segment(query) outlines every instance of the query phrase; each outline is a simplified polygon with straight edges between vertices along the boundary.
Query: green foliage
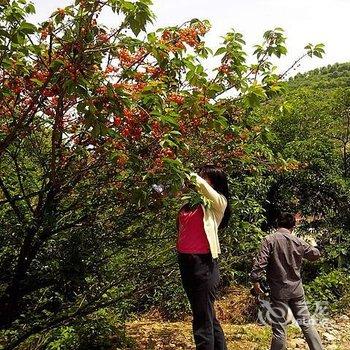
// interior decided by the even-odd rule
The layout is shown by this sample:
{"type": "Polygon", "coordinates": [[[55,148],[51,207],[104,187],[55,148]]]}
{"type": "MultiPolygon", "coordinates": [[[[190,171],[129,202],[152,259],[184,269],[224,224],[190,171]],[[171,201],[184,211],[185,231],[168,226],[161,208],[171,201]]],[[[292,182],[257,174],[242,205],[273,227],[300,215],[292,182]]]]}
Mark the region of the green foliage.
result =
{"type": "Polygon", "coordinates": [[[185,294],[181,283],[179,283],[181,280],[177,263],[173,255],[173,263],[172,268],[164,269],[163,273],[159,276],[154,276],[154,287],[151,292],[145,295],[135,307],[136,314],[151,312],[155,312],[164,319],[169,320],[181,320],[186,315],[190,315],[190,306],[187,298],[185,294]]]}
{"type": "MultiPolygon", "coordinates": [[[[283,99],[277,98],[264,109],[260,113],[270,113],[274,115],[271,127],[271,136],[268,141],[274,151],[281,154],[284,159],[295,159],[297,168],[291,172],[285,172],[274,178],[274,183],[270,190],[269,199],[270,204],[266,205],[267,214],[271,222],[277,211],[284,210],[301,213],[304,220],[299,232],[302,236],[312,234],[325,248],[321,272],[328,273],[335,267],[348,267],[349,227],[349,133],[349,96],[350,92],[343,79],[349,75],[350,67],[348,63],[344,63],[318,69],[304,74],[300,74],[289,80],[285,87],[285,94],[283,99]],[[288,110],[278,108],[287,104],[288,110]],[[333,72],[342,71],[339,75],[333,76],[333,72]]],[[[315,278],[315,273],[310,272],[310,278],[315,278]]]]}
{"type": "Polygon", "coordinates": [[[328,312],[343,311],[344,306],[347,308],[346,301],[349,296],[350,292],[350,281],[349,272],[346,270],[334,270],[327,274],[318,277],[313,281],[306,286],[305,287],[306,296],[313,306],[314,308],[317,302],[321,302],[328,312]]]}
{"type": "MultiPolygon", "coordinates": [[[[118,309],[118,322],[153,305],[163,305],[167,316],[175,317],[184,307],[184,296],[180,288],[174,249],[176,233],[175,219],[182,202],[178,190],[189,172],[206,163],[221,165],[231,177],[233,215],[230,226],[222,235],[223,256],[222,273],[225,285],[234,280],[246,281],[253,254],[264,233],[268,204],[287,208],[290,199],[269,192],[279,180],[292,198],[314,182],[310,196],[320,192],[320,179],[333,179],[326,191],[318,195],[322,200],[309,211],[316,213],[326,203],[326,215],[334,211],[339,195],[330,203],[323,199],[337,187],[340,194],[346,186],[345,180],[341,185],[329,171],[329,161],[336,152],[331,143],[312,142],[321,134],[315,114],[307,120],[313,126],[303,125],[303,133],[294,125],[308,109],[317,114],[319,105],[316,100],[303,110],[297,108],[304,95],[293,96],[288,116],[278,115],[270,126],[277,98],[285,89],[280,75],[276,74],[273,60],[286,54],[285,36],[280,27],[265,33],[252,58],[248,61],[243,36],[234,29],[225,35],[216,54],[221,56],[220,66],[214,69],[214,76],[204,69],[214,51],[206,47],[205,35],[211,27],[208,22],[194,19],[181,26],[163,28],[151,33],[145,30],[153,18],[149,0],[130,1],[116,0],[101,2],[90,0],[76,0],[74,5],[55,11],[49,19],[38,26],[28,23],[27,15],[36,11],[28,1],[2,2],[0,14],[0,117],[0,240],[0,318],[6,330],[3,337],[12,349],[38,334],[50,334],[51,348],[87,346],[84,339],[96,342],[95,347],[108,347],[108,335],[117,323],[89,317],[108,307],[118,309]],[[116,13],[116,29],[106,28],[99,20],[101,11],[109,8],[116,13]],[[296,164],[287,157],[314,164],[306,172],[295,172],[296,164]],[[310,145],[319,147],[303,158],[299,149],[307,150],[310,145]],[[164,192],[154,191],[153,185],[163,186],[164,192]],[[172,304],[173,292],[179,295],[178,301],[172,304]]],[[[339,130],[345,115],[333,119],[332,131],[339,130]]],[[[322,107],[323,126],[330,121],[326,102],[322,107]]],[[[323,52],[320,46],[312,49],[316,56],[323,52]]],[[[342,112],[345,98],[337,104],[342,112]]],[[[330,218],[335,222],[340,217],[338,213],[330,218]]],[[[338,167],[333,173],[339,176],[338,167]]]]}
{"type": "Polygon", "coordinates": [[[291,89],[296,86],[298,88],[303,86],[312,88],[316,90],[345,88],[349,86],[350,80],[350,63],[336,63],[336,64],[323,67],[315,69],[303,74],[298,73],[293,77],[289,81],[291,89]]]}
{"type": "Polygon", "coordinates": [[[305,48],[307,50],[307,54],[311,57],[315,56],[319,58],[323,58],[322,57],[325,52],[324,47],[325,49],[325,45],[321,43],[316,45],[310,44],[306,45],[305,48]]]}
{"type": "Polygon", "coordinates": [[[34,347],[38,349],[53,350],[107,350],[116,348],[121,349],[130,349],[134,347],[134,342],[126,336],[125,327],[119,323],[117,318],[113,317],[114,313],[113,309],[103,310],[103,309],[98,312],[80,320],[73,325],[60,327],[42,336],[34,336],[24,343],[21,348],[25,348],[34,347]]]}

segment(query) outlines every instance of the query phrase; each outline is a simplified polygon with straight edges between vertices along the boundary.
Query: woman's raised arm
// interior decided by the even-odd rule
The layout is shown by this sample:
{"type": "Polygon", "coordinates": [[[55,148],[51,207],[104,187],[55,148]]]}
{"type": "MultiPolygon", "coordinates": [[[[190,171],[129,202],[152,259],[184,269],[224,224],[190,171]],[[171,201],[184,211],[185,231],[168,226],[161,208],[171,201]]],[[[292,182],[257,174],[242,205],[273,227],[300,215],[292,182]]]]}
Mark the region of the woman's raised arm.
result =
{"type": "Polygon", "coordinates": [[[197,174],[195,173],[191,173],[190,176],[191,178],[195,178],[195,182],[198,192],[211,201],[212,204],[215,210],[221,211],[225,211],[227,205],[227,201],[225,197],[214,189],[207,181],[197,174]]]}

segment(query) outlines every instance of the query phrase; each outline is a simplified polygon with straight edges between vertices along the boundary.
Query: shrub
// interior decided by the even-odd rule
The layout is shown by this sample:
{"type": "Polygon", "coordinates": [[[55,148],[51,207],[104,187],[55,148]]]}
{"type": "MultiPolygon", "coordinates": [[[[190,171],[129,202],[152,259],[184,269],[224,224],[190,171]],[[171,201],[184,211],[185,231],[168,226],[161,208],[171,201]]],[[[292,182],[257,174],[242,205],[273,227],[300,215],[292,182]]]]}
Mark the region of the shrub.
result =
{"type": "Polygon", "coordinates": [[[326,304],[328,312],[336,312],[344,308],[344,306],[350,307],[345,302],[345,300],[348,300],[350,295],[350,278],[348,270],[335,270],[325,275],[318,277],[312,282],[306,286],[305,285],[305,290],[307,297],[311,304],[311,308],[315,308],[318,303],[326,304]]]}
{"type": "Polygon", "coordinates": [[[126,336],[125,326],[120,324],[120,321],[115,317],[115,313],[110,309],[101,309],[100,311],[86,318],[79,321],[79,323],[69,326],[64,326],[56,329],[41,336],[34,336],[21,346],[22,350],[32,349],[43,350],[95,350],[124,349],[134,349],[133,341],[126,336]]]}

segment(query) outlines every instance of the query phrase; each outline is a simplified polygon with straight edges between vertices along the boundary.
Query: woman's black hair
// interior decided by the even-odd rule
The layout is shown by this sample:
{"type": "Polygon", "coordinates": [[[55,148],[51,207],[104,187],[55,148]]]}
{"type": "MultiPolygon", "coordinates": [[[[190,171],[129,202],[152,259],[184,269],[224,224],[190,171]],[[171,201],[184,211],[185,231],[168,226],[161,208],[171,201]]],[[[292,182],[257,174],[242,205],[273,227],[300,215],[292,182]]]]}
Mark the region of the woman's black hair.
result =
{"type": "Polygon", "coordinates": [[[222,220],[218,228],[223,228],[227,227],[231,214],[231,207],[229,203],[229,196],[228,179],[226,173],[219,167],[212,165],[205,165],[199,169],[199,176],[210,179],[211,185],[217,192],[221,194],[226,198],[227,202],[227,206],[222,220]]]}

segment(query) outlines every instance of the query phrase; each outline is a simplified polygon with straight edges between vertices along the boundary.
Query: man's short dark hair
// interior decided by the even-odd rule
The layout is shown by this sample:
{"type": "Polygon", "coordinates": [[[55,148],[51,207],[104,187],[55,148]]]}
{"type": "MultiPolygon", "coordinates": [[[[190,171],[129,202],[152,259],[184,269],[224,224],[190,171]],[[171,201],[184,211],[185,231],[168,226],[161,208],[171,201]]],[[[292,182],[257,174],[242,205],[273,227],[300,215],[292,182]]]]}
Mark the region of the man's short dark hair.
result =
{"type": "Polygon", "coordinates": [[[294,215],[290,213],[281,213],[278,218],[277,221],[277,226],[281,228],[291,229],[295,227],[296,223],[296,220],[294,215]]]}

